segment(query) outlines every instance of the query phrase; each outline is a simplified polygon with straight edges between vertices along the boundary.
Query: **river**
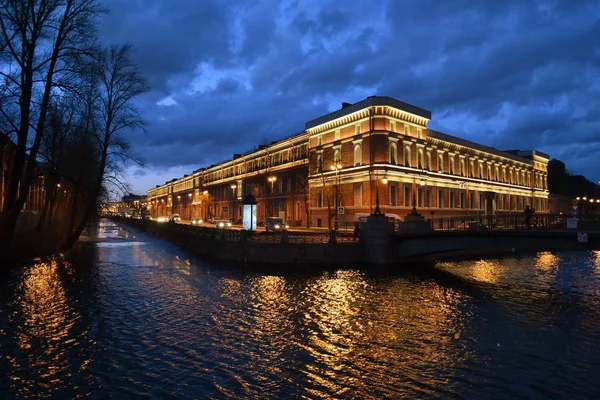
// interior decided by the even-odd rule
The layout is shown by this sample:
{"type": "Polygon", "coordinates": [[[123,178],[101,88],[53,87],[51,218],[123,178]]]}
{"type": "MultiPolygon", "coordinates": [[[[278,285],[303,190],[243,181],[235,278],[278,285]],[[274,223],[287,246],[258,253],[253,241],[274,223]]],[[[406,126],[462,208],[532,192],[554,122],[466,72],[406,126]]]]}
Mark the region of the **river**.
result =
{"type": "Polygon", "coordinates": [[[435,268],[419,268],[408,271],[337,269],[326,271],[278,271],[244,268],[205,262],[174,246],[105,219],[89,229],[76,248],[59,261],[34,263],[0,274],[0,392],[3,398],[269,398],[541,398],[596,398],[600,393],[600,252],[562,252],[475,261],[437,263],[435,268]]]}

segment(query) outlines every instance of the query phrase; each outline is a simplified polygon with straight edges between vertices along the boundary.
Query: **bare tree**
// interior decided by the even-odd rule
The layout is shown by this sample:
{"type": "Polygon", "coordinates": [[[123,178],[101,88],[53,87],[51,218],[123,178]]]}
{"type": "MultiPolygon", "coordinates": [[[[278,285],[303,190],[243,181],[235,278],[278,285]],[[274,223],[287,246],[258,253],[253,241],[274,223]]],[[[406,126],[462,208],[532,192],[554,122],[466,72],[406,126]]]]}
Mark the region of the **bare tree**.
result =
{"type": "Polygon", "coordinates": [[[16,151],[0,221],[0,241],[3,246],[9,246],[21,210],[26,200],[37,165],[37,157],[46,124],[46,119],[51,98],[70,88],[77,74],[76,68],[81,58],[88,54],[93,45],[95,37],[95,17],[104,9],[94,0],[3,0],[0,4],[0,58],[4,67],[0,71],[1,83],[0,128],[16,139],[16,151]]]}
{"type": "MultiPolygon", "coordinates": [[[[130,144],[123,136],[125,132],[144,128],[146,122],[142,119],[140,110],[136,107],[136,98],[148,91],[148,87],[131,58],[131,46],[111,45],[102,50],[93,66],[90,84],[94,89],[93,105],[96,112],[95,116],[92,120],[92,133],[100,154],[98,170],[94,182],[93,199],[97,199],[106,184],[113,183],[118,179],[118,172],[123,163],[132,162],[140,164],[141,160],[132,151],[130,144]]],[[[85,216],[72,234],[62,246],[63,250],[69,249],[77,240],[88,222],[95,213],[98,206],[94,203],[89,203],[86,208],[85,216]]]]}

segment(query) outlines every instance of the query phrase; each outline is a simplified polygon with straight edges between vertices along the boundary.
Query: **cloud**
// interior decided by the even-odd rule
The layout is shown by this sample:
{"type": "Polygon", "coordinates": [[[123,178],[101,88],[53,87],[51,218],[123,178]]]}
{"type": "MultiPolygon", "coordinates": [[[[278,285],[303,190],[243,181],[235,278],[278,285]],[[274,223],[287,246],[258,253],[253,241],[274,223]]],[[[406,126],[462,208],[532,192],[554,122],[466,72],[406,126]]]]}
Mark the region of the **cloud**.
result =
{"type": "MultiPolygon", "coordinates": [[[[134,134],[136,150],[146,158],[150,171],[161,171],[162,184],[165,171],[188,171],[229,159],[233,154],[247,151],[266,139],[275,140],[302,130],[305,122],[339,108],[342,101],[356,102],[370,95],[391,96],[432,111],[431,128],[499,148],[537,148],[563,160],[569,169],[598,181],[600,175],[592,162],[600,156],[599,140],[600,78],[600,4],[595,0],[474,2],[465,0],[371,1],[340,2],[331,0],[228,2],[221,0],[179,0],[176,7],[167,1],[149,0],[145,2],[109,0],[112,13],[102,19],[101,32],[106,41],[131,42],[136,49],[135,58],[153,88],[140,102],[149,123],[146,136],[134,134]]],[[[153,172],[146,177],[159,176],[153,172]]]]}

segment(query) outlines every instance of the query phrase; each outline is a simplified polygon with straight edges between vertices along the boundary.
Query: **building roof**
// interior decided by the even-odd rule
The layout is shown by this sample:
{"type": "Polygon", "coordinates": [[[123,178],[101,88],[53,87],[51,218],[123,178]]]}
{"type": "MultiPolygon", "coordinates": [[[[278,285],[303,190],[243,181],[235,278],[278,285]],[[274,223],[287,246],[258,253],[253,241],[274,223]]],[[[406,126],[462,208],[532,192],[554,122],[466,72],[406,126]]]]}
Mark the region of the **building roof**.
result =
{"type": "Polygon", "coordinates": [[[310,129],[328,122],[345,116],[366,108],[373,106],[390,106],[401,110],[427,119],[431,119],[431,111],[426,110],[386,96],[370,96],[368,98],[353,104],[345,106],[338,110],[318,118],[312,120],[305,123],[305,128],[310,129]]]}
{"type": "Polygon", "coordinates": [[[428,129],[428,137],[441,140],[463,146],[468,147],[485,152],[506,158],[525,163],[530,164],[533,162],[529,159],[524,157],[518,156],[512,153],[496,149],[495,148],[483,145],[464,139],[437,131],[428,129]]]}

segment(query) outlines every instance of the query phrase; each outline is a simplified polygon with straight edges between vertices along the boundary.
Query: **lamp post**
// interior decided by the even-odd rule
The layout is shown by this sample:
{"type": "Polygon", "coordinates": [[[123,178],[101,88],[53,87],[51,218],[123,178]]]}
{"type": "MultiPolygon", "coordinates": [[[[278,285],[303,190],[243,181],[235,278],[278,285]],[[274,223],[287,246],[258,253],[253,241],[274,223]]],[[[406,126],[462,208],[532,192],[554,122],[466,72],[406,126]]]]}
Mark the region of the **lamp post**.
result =
{"type": "Polygon", "coordinates": [[[335,213],[334,230],[338,231],[338,220],[339,198],[339,172],[342,168],[342,164],[338,163],[330,166],[331,170],[335,171],[335,192],[334,190],[335,198],[335,213]]]}
{"type": "MultiPolygon", "coordinates": [[[[234,205],[235,195],[235,189],[237,188],[237,184],[233,184],[229,187],[232,189],[232,203],[230,212],[230,216],[231,216],[233,220],[235,216],[235,208],[234,210],[235,204],[234,205]]],[[[233,221],[232,222],[233,224],[233,221]]]]}
{"type": "Polygon", "coordinates": [[[271,186],[271,190],[268,197],[269,201],[269,210],[270,216],[273,216],[273,207],[272,203],[271,196],[274,192],[274,184],[277,179],[277,177],[276,176],[272,176],[267,179],[270,182],[271,186]]]}
{"type": "Polygon", "coordinates": [[[192,200],[192,193],[188,193],[188,205],[187,203],[188,209],[188,220],[191,220],[192,218],[192,204],[191,206],[192,200]]]}

